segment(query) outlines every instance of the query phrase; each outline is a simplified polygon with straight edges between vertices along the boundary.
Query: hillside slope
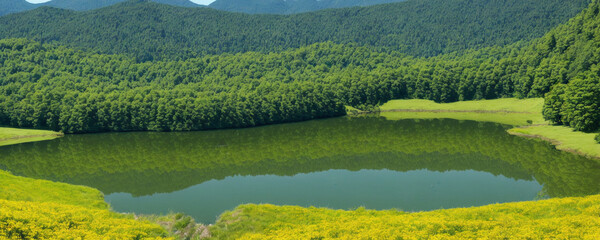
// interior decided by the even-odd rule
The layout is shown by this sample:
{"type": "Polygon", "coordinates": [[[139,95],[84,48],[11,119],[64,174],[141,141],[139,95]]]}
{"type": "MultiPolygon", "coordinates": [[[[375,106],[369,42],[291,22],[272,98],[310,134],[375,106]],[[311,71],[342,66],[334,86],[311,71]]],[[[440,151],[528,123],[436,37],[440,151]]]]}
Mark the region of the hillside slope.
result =
{"type": "Polygon", "coordinates": [[[25,11],[32,9],[36,7],[36,5],[30,3],[24,0],[0,0],[0,16],[12,13],[20,12],[25,11]]]}
{"type": "MultiPolygon", "coordinates": [[[[48,2],[39,4],[34,4],[30,3],[25,0],[0,0],[0,16],[6,15],[12,13],[16,13],[31,10],[40,7],[52,7],[71,10],[82,11],[97,9],[113,5],[119,3],[124,2],[129,0],[52,0],[48,2]]],[[[148,0],[150,1],[174,6],[187,7],[199,7],[203,5],[196,4],[188,0],[148,0]]],[[[144,0],[135,0],[139,2],[144,0]]]]}
{"type": "Polygon", "coordinates": [[[217,0],[209,5],[209,7],[221,10],[235,12],[240,12],[254,14],[289,14],[314,11],[319,10],[333,8],[339,8],[361,6],[367,6],[388,3],[406,1],[404,0],[217,0]]]}
{"type": "Polygon", "coordinates": [[[243,52],[252,51],[269,52],[295,48],[326,41],[337,43],[355,43],[359,45],[381,47],[417,56],[430,56],[463,49],[509,44],[539,37],[557,25],[566,21],[587,6],[589,0],[516,0],[494,1],[446,0],[412,0],[404,2],[360,8],[335,9],[295,15],[251,15],[227,12],[206,8],[181,8],[142,1],[130,1],[87,12],[75,12],[44,7],[27,12],[0,17],[0,38],[24,37],[45,43],[54,42],[71,47],[90,49],[112,54],[125,54],[136,57],[139,62],[159,59],[185,59],[202,53],[217,54],[227,52],[243,52]]]}

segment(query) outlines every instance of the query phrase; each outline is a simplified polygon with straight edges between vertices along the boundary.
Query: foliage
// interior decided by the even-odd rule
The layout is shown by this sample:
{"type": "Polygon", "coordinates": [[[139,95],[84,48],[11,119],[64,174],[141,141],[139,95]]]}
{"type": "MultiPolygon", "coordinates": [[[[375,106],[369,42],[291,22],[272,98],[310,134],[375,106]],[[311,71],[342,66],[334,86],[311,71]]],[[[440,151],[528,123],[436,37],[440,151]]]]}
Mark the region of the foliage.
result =
{"type": "Polygon", "coordinates": [[[333,0],[321,0],[317,1],[313,0],[297,0],[293,1],[279,0],[217,0],[208,5],[211,7],[217,9],[226,11],[241,12],[253,14],[261,13],[262,14],[289,14],[314,11],[323,9],[334,8],[338,8],[358,6],[366,6],[387,3],[400,2],[405,0],[347,0],[343,1],[333,0]]]}
{"type": "MultiPolygon", "coordinates": [[[[69,132],[126,131],[140,130],[177,131],[251,126],[344,115],[345,111],[343,104],[336,100],[336,93],[329,87],[323,84],[304,81],[286,83],[269,79],[242,78],[237,73],[243,65],[232,65],[230,61],[240,61],[235,56],[211,57],[183,62],[163,62],[139,64],[121,56],[98,55],[59,48],[46,49],[41,45],[22,40],[2,40],[0,58],[4,64],[0,71],[0,89],[0,110],[11,126],[47,128],[69,132]],[[33,59],[45,59],[40,62],[33,59]]],[[[254,62],[255,54],[248,54],[244,61],[254,62]]],[[[280,56],[270,63],[284,61],[285,54],[280,56]]],[[[255,72],[257,78],[268,72],[255,72]]],[[[302,69],[296,69],[296,74],[301,75],[302,69]]],[[[278,79],[279,75],[268,77],[278,79]]]]}
{"type": "MultiPolygon", "coordinates": [[[[423,98],[443,102],[459,100],[505,97],[529,94],[529,89],[511,85],[511,79],[507,77],[503,83],[487,76],[489,69],[499,63],[478,56],[485,53],[478,53],[463,62],[446,57],[430,60],[415,59],[394,53],[377,52],[363,47],[353,47],[328,43],[272,54],[250,53],[231,55],[209,56],[181,61],[138,63],[120,55],[100,55],[57,47],[46,46],[20,39],[0,40],[0,61],[4,63],[0,69],[0,123],[21,127],[47,128],[68,132],[128,131],[141,130],[168,131],[195,130],[250,126],[336,116],[345,114],[344,104],[360,108],[371,107],[394,98],[423,98]]],[[[502,50],[489,49],[485,51],[497,52],[502,50]]]]}
{"type": "Polygon", "coordinates": [[[222,215],[216,225],[211,228],[214,239],[388,239],[540,239],[550,237],[560,239],[595,239],[600,237],[600,196],[592,196],[584,198],[566,198],[527,202],[499,204],[481,207],[440,210],[428,212],[408,213],[395,210],[381,211],[368,210],[361,208],[351,211],[335,210],[319,208],[305,208],[290,206],[256,205],[243,205],[222,215]]]}
{"type": "Polygon", "coordinates": [[[567,85],[559,85],[552,90],[546,97],[546,103],[544,109],[545,118],[559,124],[564,124],[578,130],[588,132],[594,132],[600,128],[600,101],[600,79],[596,73],[591,73],[586,76],[579,77],[571,82],[567,85]]]}
{"type": "Polygon", "coordinates": [[[0,200],[0,238],[15,239],[166,239],[167,233],[159,226],[146,222],[136,221],[130,216],[114,213],[106,209],[98,209],[72,205],[49,202],[33,202],[0,200]]]}
{"type": "Polygon", "coordinates": [[[586,7],[590,0],[514,0],[492,1],[450,0],[406,1],[405,2],[360,8],[337,9],[293,15],[253,15],[225,12],[208,8],[181,8],[144,1],[129,1],[94,11],[78,12],[45,7],[22,13],[0,17],[0,38],[24,37],[44,43],[59,43],[66,46],[112,54],[125,54],[141,61],[149,61],[159,59],[186,59],[203,53],[216,54],[227,52],[245,52],[250,51],[271,52],[296,48],[327,41],[344,44],[356,43],[361,46],[371,46],[388,48],[412,55],[429,56],[466,49],[510,44],[519,41],[530,40],[541,36],[553,27],[564,22],[586,7]]]}
{"type": "Polygon", "coordinates": [[[565,91],[568,85],[562,84],[556,84],[549,93],[546,94],[544,101],[544,105],[542,113],[545,119],[554,123],[558,124],[562,124],[562,116],[561,112],[563,108],[564,103],[565,91]]]}
{"type": "Polygon", "coordinates": [[[600,143],[600,132],[597,136],[596,134],[595,140],[599,143],[600,143]]]}
{"type": "Polygon", "coordinates": [[[582,79],[577,79],[570,82],[565,92],[564,99],[564,104],[561,110],[562,117],[562,121],[565,125],[570,126],[577,130],[588,132],[594,131],[600,129],[600,79],[596,74],[595,76],[582,79]]]}

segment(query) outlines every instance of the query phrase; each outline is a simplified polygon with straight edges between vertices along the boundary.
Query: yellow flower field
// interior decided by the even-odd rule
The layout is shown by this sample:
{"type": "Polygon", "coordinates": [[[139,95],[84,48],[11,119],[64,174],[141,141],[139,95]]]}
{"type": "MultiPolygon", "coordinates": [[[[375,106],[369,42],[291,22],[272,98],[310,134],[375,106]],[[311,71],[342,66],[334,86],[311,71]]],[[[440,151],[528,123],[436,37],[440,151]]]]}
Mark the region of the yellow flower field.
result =
{"type": "Polygon", "coordinates": [[[318,208],[306,208],[291,206],[257,205],[243,205],[230,212],[225,213],[212,230],[216,239],[591,239],[600,239],[600,195],[581,198],[567,198],[515,203],[499,204],[480,207],[440,210],[428,212],[408,213],[395,210],[379,211],[360,209],[349,211],[318,208]]]}
{"type": "Polygon", "coordinates": [[[170,239],[163,236],[167,236],[167,232],[159,226],[148,222],[137,221],[131,216],[115,213],[105,209],[98,209],[47,202],[32,202],[0,200],[0,239],[170,239]]]}

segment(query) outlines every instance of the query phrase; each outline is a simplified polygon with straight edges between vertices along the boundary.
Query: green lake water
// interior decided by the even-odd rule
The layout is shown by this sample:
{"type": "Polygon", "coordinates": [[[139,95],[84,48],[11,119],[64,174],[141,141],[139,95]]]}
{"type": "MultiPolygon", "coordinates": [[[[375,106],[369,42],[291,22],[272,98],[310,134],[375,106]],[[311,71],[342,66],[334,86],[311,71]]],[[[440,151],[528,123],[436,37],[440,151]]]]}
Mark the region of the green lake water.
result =
{"type": "Polygon", "coordinates": [[[494,203],[533,200],[542,198],[591,195],[600,193],[600,164],[593,160],[557,150],[547,143],[513,136],[506,133],[508,126],[490,123],[444,119],[422,120],[389,120],[375,116],[337,118],[243,129],[166,133],[145,132],[69,135],[55,140],[0,147],[0,168],[22,176],[90,186],[101,190],[113,209],[120,212],[153,213],[184,212],[204,223],[213,223],[220,213],[245,203],[264,203],[350,209],[362,206],[369,209],[396,209],[414,211],[459,207],[479,206],[494,203]]]}

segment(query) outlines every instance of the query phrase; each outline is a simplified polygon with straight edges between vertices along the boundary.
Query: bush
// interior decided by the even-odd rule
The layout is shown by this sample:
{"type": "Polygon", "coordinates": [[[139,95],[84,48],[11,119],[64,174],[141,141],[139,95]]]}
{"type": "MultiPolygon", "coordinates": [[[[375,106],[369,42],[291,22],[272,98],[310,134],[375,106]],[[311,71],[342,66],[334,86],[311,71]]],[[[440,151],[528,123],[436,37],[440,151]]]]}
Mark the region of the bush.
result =
{"type": "Polygon", "coordinates": [[[563,84],[559,84],[554,86],[551,91],[546,94],[544,101],[543,111],[543,115],[544,119],[556,124],[562,124],[562,120],[561,111],[564,101],[563,97],[564,97],[565,90],[567,85],[563,84]]]}
{"type": "Polygon", "coordinates": [[[600,144],[600,132],[597,136],[596,134],[595,140],[600,144]]]}

